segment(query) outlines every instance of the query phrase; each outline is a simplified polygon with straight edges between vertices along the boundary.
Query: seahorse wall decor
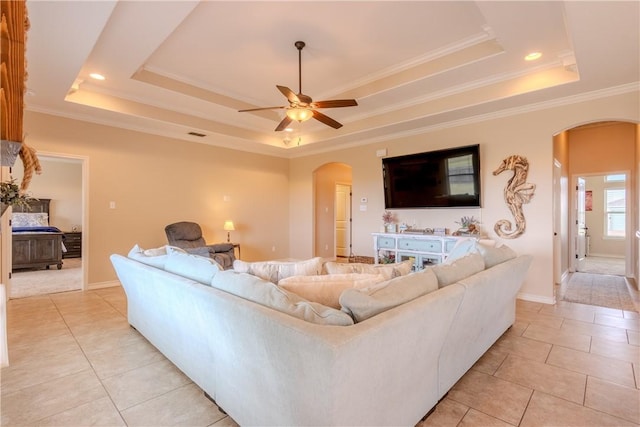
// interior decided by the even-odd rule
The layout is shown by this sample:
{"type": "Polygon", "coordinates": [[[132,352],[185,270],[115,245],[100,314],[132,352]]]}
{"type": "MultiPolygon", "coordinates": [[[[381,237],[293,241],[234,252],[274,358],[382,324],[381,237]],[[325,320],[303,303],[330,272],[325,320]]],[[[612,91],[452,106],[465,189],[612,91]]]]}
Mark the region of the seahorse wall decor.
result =
{"type": "Polygon", "coordinates": [[[514,239],[523,234],[526,228],[526,223],[522,208],[522,205],[529,202],[534,195],[536,185],[526,182],[529,166],[529,164],[526,158],[518,155],[511,155],[503,160],[499,167],[493,171],[494,177],[504,171],[509,170],[513,171],[513,175],[509,180],[504,190],[504,195],[505,201],[515,219],[516,229],[512,231],[512,223],[508,220],[504,219],[497,221],[494,227],[494,231],[502,238],[514,239]]]}

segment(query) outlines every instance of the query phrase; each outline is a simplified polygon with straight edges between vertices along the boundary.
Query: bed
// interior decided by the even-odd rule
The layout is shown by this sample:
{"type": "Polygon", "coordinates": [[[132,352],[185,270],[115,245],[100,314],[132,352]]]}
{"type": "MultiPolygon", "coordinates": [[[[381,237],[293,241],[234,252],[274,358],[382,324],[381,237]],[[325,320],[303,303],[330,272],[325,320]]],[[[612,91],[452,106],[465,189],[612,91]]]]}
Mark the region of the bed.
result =
{"type": "Polygon", "coordinates": [[[62,269],[62,254],[64,250],[64,233],[56,227],[49,224],[49,215],[50,199],[30,200],[31,210],[14,206],[12,220],[12,270],[31,268],[29,269],[44,268],[48,269],[52,265],[56,265],[58,269],[62,269]]]}

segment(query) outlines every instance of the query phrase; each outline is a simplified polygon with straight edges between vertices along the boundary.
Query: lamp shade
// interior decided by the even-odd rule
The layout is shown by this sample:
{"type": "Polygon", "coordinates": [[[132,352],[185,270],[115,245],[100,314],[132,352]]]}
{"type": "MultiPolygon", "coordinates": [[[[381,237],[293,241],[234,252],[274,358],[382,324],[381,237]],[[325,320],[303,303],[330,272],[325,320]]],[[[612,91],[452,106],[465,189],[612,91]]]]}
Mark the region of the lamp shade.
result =
{"type": "Polygon", "coordinates": [[[301,122],[305,121],[313,117],[313,113],[311,109],[306,108],[302,107],[291,107],[287,109],[286,113],[289,118],[296,121],[301,122]]]}
{"type": "Polygon", "coordinates": [[[225,222],[223,228],[226,231],[235,231],[234,225],[233,222],[234,221],[228,220],[226,221],[225,222]]]}

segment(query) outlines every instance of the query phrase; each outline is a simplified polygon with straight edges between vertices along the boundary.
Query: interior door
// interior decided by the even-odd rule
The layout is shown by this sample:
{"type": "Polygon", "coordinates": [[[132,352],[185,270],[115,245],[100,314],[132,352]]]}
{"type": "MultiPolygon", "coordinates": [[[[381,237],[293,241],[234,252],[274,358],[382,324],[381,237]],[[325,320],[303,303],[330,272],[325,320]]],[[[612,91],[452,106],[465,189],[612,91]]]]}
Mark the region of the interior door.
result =
{"type": "Polygon", "coordinates": [[[583,271],[585,267],[584,266],[586,255],[586,240],[587,228],[586,224],[585,185],[585,179],[581,177],[577,177],[576,194],[576,218],[575,261],[575,271],[583,271]]]}
{"type": "Polygon", "coordinates": [[[351,240],[350,242],[351,229],[351,185],[336,184],[335,210],[336,214],[335,224],[336,246],[336,256],[343,257],[348,257],[350,254],[351,240]]]}

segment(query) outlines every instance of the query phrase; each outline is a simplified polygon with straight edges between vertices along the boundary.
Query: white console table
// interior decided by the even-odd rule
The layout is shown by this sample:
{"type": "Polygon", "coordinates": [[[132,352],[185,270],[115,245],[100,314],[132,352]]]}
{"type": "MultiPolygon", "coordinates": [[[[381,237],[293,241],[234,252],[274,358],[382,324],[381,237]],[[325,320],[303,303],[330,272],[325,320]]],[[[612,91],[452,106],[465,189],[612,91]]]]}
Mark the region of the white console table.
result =
{"type": "Polygon", "coordinates": [[[374,244],[374,255],[375,263],[379,264],[379,255],[382,250],[394,256],[397,263],[410,259],[414,259],[414,270],[420,270],[430,265],[440,264],[447,258],[448,254],[455,245],[458,239],[467,238],[447,235],[419,234],[385,233],[372,233],[374,244]]]}

